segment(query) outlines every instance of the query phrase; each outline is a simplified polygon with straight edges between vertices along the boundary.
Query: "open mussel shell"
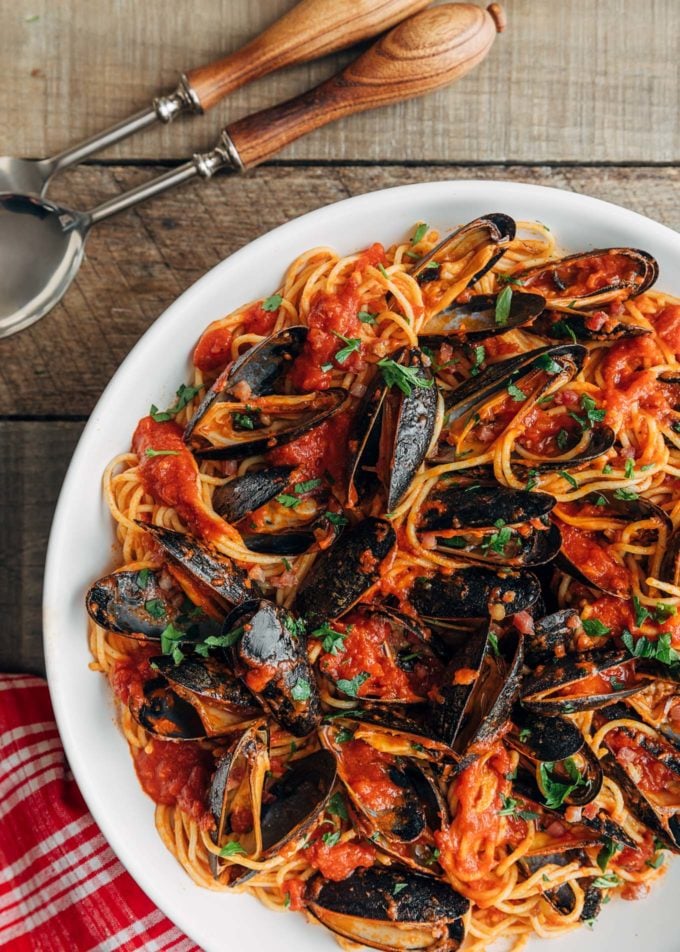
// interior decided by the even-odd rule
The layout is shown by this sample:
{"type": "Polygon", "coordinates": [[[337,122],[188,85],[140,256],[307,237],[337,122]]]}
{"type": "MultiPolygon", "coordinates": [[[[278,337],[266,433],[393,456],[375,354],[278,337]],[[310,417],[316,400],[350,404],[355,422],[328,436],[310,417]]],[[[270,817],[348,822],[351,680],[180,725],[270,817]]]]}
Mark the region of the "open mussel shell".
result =
{"type": "Polygon", "coordinates": [[[292,442],[338,412],[347,400],[348,392],[340,388],[333,388],[328,390],[296,395],[273,395],[253,398],[243,401],[235,399],[217,401],[193,427],[190,446],[195,456],[201,459],[239,459],[265,453],[279,446],[292,442]]]}
{"type": "Polygon", "coordinates": [[[466,224],[445,238],[423,257],[416,262],[411,272],[412,276],[421,284],[442,278],[442,272],[444,264],[467,261],[468,270],[461,269],[451,283],[463,282],[461,290],[475,283],[495,265],[505,252],[508,245],[515,237],[516,227],[513,219],[503,213],[488,213],[466,224]]]}
{"type": "Polygon", "coordinates": [[[616,704],[597,712],[594,717],[594,724],[597,730],[609,722],[624,719],[626,723],[607,732],[601,742],[608,752],[601,761],[604,772],[618,783],[633,812],[650,829],[674,852],[680,852],[680,748],[647,724],[627,704],[616,704]],[[632,725],[631,721],[640,723],[639,730],[632,725]]]}
{"type": "Polygon", "coordinates": [[[297,556],[309,551],[316,541],[316,537],[313,528],[301,528],[284,530],[273,532],[249,533],[242,536],[243,543],[251,552],[258,553],[285,556],[297,556]]]}
{"type": "Polygon", "coordinates": [[[533,714],[519,705],[515,705],[512,715],[513,726],[507,737],[508,743],[534,761],[543,762],[551,762],[563,760],[576,754],[583,748],[585,743],[582,733],[573,722],[558,716],[544,716],[533,714]]]}
{"type": "Polygon", "coordinates": [[[353,528],[347,528],[333,545],[321,553],[297,594],[294,608],[307,620],[309,631],[325,620],[337,618],[346,613],[380,577],[380,565],[396,545],[396,533],[388,521],[369,516],[353,528]]]}
{"type": "Polygon", "coordinates": [[[419,530],[434,533],[436,549],[452,558],[485,563],[496,563],[512,566],[533,566],[545,564],[556,556],[560,549],[561,541],[559,530],[546,519],[555,504],[555,498],[546,493],[510,489],[494,482],[460,484],[442,480],[430,493],[419,511],[419,530]]]}
{"type": "Polygon", "coordinates": [[[605,248],[583,253],[577,253],[515,273],[513,277],[521,281],[523,288],[544,295],[548,307],[555,304],[582,309],[592,308],[615,299],[625,299],[639,295],[651,287],[658,277],[658,263],[648,252],[632,248],[605,248]]]}
{"type": "Polygon", "coordinates": [[[576,653],[577,649],[576,638],[581,629],[581,620],[578,612],[573,609],[563,609],[535,620],[533,631],[526,634],[524,641],[525,662],[528,667],[533,669],[539,665],[552,662],[567,655],[576,653]]]}
{"type": "Polygon", "coordinates": [[[668,540],[665,548],[660,567],[658,579],[672,585],[680,585],[680,529],[675,529],[668,540]]]}
{"type": "Polygon", "coordinates": [[[296,736],[305,736],[317,727],[321,719],[320,702],[316,677],[307,657],[307,643],[294,616],[284,609],[264,599],[257,602],[250,602],[230,614],[225,622],[225,633],[237,638],[231,650],[235,672],[262,705],[281,726],[296,736]]]}
{"type": "Polygon", "coordinates": [[[336,934],[359,944],[389,952],[405,952],[409,950],[426,950],[430,952],[456,952],[464,938],[464,929],[461,917],[469,910],[469,900],[451,888],[448,883],[438,881],[403,867],[394,865],[361,868],[340,882],[325,880],[320,874],[310,881],[307,893],[308,911],[319,921],[336,934]]]}
{"type": "Polygon", "coordinates": [[[215,658],[195,655],[183,658],[178,664],[168,654],[151,658],[151,664],[172,686],[176,692],[192,703],[197,703],[200,698],[213,705],[245,716],[258,714],[259,707],[254,703],[252,695],[234,675],[228,666],[215,658]]]}
{"type": "Polygon", "coordinates": [[[274,393],[278,382],[287,372],[295,358],[300,352],[307,337],[308,328],[304,326],[294,326],[280,330],[244,352],[220,374],[205,395],[184,431],[184,440],[191,445],[193,441],[193,432],[199,422],[203,420],[210,408],[216,403],[237,396],[246,403],[248,397],[258,397],[274,393]]]}
{"type": "Polygon", "coordinates": [[[612,341],[646,335],[652,333],[649,328],[609,318],[602,322],[596,312],[592,313],[588,312],[578,313],[574,311],[554,311],[546,310],[533,324],[531,330],[536,335],[556,340],[576,339],[582,341],[612,341]]]}
{"type": "Polygon", "coordinates": [[[159,677],[146,682],[143,687],[143,693],[141,697],[131,694],[129,701],[129,709],[134,719],[147,731],[164,739],[180,741],[204,739],[208,734],[199,714],[195,707],[171,688],[165,678],[159,677]]]}
{"type": "Polygon", "coordinates": [[[440,827],[443,817],[447,815],[446,807],[427,765],[410,758],[382,751],[370,744],[370,734],[365,740],[345,739],[345,729],[335,723],[323,725],[318,731],[322,744],[336,757],[338,773],[354,807],[365,821],[362,825],[369,836],[375,832],[388,843],[411,844],[422,839],[427,832],[440,827]]]}
{"type": "Polygon", "coordinates": [[[146,530],[160,547],[171,563],[174,575],[195,604],[202,605],[205,600],[200,594],[206,590],[218,596],[229,604],[234,605],[257,596],[258,591],[245,572],[230,559],[211,547],[188,534],[146,523],[137,520],[137,525],[146,530]]]}
{"type": "Polygon", "coordinates": [[[462,757],[475,744],[490,743],[506,726],[520,691],[520,679],[523,660],[522,641],[513,627],[508,627],[497,641],[500,649],[498,653],[493,649],[489,636],[498,632],[488,624],[481,627],[451,660],[442,685],[428,702],[428,723],[434,734],[450,745],[454,752],[462,757]]]}
{"type": "Polygon", "coordinates": [[[278,466],[256,471],[251,471],[236,477],[215,490],[212,500],[213,510],[226,521],[233,524],[238,522],[247,515],[269,502],[284,490],[288,484],[294,467],[278,466]]]}
{"type": "Polygon", "coordinates": [[[411,590],[409,598],[418,615],[428,623],[455,619],[487,617],[492,607],[503,608],[507,615],[529,609],[539,600],[541,591],[538,579],[532,573],[521,573],[501,572],[481,566],[472,566],[458,571],[448,578],[439,574],[432,577],[418,577],[411,590]]]}
{"type": "Polygon", "coordinates": [[[473,342],[504,333],[516,328],[524,327],[532,323],[544,309],[545,299],[539,295],[527,293],[513,293],[507,319],[501,323],[497,322],[496,313],[497,295],[474,295],[466,303],[454,302],[443,310],[428,317],[421,326],[418,336],[421,345],[433,347],[457,339],[473,342]]]}
{"type": "Polygon", "coordinates": [[[547,473],[577,467],[585,463],[599,458],[609,451],[614,444],[616,437],[612,428],[602,423],[596,423],[583,434],[580,443],[580,447],[576,453],[571,452],[572,448],[557,456],[539,457],[533,454],[530,456],[519,453],[516,447],[511,454],[511,460],[514,472],[518,479],[528,480],[530,476],[536,474],[529,472],[547,473]]]}
{"type": "Polygon", "coordinates": [[[455,761],[455,756],[448,745],[428,733],[424,725],[396,708],[362,701],[362,706],[356,709],[328,714],[324,719],[324,724],[334,724],[351,733],[354,739],[365,741],[377,750],[397,756],[405,757],[437,763],[451,763],[455,761]]]}
{"type": "MultiPolygon", "coordinates": [[[[590,865],[588,858],[582,850],[567,850],[563,852],[525,856],[519,862],[520,867],[527,878],[544,868],[551,866],[565,867],[576,860],[583,868],[590,865]]],[[[565,882],[552,889],[548,889],[543,893],[544,897],[556,911],[562,915],[569,915],[573,912],[576,905],[576,896],[570,882],[565,882]]],[[[584,899],[582,911],[579,917],[580,921],[590,921],[599,914],[603,894],[602,890],[592,886],[592,878],[580,878],[577,882],[584,891],[584,899]]]]}
{"type": "Polygon", "coordinates": [[[366,493],[375,477],[370,474],[376,473],[384,488],[386,511],[391,512],[405,496],[426,455],[434,433],[438,399],[435,379],[427,361],[419,349],[401,349],[390,356],[399,363],[417,371],[418,376],[424,383],[420,386],[413,385],[407,395],[399,387],[388,387],[381,375],[377,376],[366,393],[354,420],[348,443],[354,450],[349,469],[348,502],[351,507],[366,493]]]}
{"type": "MultiPolygon", "coordinates": [[[[143,572],[127,571],[114,573],[99,579],[89,589],[86,598],[86,605],[88,612],[97,625],[107,630],[142,640],[159,641],[162,633],[170,623],[176,621],[181,612],[178,600],[161,582],[159,573],[147,570],[143,572]]],[[[219,624],[204,615],[191,622],[197,625],[201,639],[218,633],[219,624]]]]}
{"type": "MultiPolygon", "coordinates": [[[[653,520],[658,531],[665,530],[670,537],[672,530],[672,524],[667,513],[644,497],[628,498],[617,497],[616,490],[600,490],[587,494],[578,502],[598,506],[598,516],[607,521],[607,528],[614,524],[624,527],[632,523],[644,520],[653,520]]],[[[610,574],[594,576],[589,562],[582,553],[578,533],[575,537],[575,546],[572,540],[572,533],[562,530],[562,547],[556,559],[556,566],[569,575],[584,584],[619,598],[630,598],[630,585],[624,580],[619,580],[610,574]]],[[[587,526],[582,531],[590,533],[594,531],[587,526]]],[[[557,519],[558,525],[562,526],[561,520],[557,519]]]]}
{"type": "Polygon", "coordinates": [[[524,707],[537,714],[552,715],[594,710],[641,691],[646,683],[636,672],[636,660],[624,651],[606,650],[602,651],[586,651],[541,666],[523,682],[521,696],[521,702],[524,707]]]}

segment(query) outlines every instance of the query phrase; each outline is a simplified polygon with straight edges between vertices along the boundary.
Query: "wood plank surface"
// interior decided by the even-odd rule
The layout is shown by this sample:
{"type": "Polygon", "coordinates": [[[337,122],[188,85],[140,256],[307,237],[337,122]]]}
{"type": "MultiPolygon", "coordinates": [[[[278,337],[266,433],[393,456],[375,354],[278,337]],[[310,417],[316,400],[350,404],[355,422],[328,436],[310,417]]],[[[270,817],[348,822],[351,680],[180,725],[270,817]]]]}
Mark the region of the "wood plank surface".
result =
{"type": "MultiPolygon", "coordinates": [[[[63,303],[38,324],[0,343],[0,416],[21,415],[82,418],[89,413],[108,380],[140,335],[174,298],[212,266],[260,234],[300,214],[351,195],[400,184],[455,178],[509,179],[566,188],[622,204],[680,230],[679,169],[628,168],[422,167],[335,167],[331,168],[268,167],[239,179],[217,179],[208,184],[197,182],[101,225],[89,238],[85,263],[63,303]]],[[[77,207],[87,207],[99,196],[109,195],[138,183],[154,171],[127,167],[80,167],[59,185],[77,207]]]]}
{"type": "MultiPolygon", "coordinates": [[[[320,130],[285,150],[284,157],[309,160],[484,161],[674,162],[680,158],[680,59],[678,55],[679,0],[539,0],[504,0],[509,28],[496,42],[487,61],[458,84],[424,99],[349,119],[333,130],[320,130]]],[[[202,0],[198,3],[143,0],[0,0],[0,62],[6,65],[0,90],[3,152],[37,157],[60,149],[147,105],[156,92],[174,87],[178,73],[236,49],[292,6],[292,0],[202,0]]],[[[298,93],[331,74],[350,58],[344,52],[314,64],[295,67],[238,91],[209,115],[145,133],[114,148],[109,155],[119,158],[180,158],[211,144],[223,123],[298,93]]]]}

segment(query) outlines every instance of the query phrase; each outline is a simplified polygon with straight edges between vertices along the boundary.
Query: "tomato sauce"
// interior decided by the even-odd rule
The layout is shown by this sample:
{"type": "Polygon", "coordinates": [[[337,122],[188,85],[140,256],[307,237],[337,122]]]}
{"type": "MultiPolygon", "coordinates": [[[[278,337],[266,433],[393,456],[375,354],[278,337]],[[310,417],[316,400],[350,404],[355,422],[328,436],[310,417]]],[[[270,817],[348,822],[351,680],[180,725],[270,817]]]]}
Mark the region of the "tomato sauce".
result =
{"type": "Polygon", "coordinates": [[[647,861],[652,859],[656,851],[654,847],[654,837],[651,831],[646,830],[643,835],[643,842],[636,848],[626,847],[620,852],[615,854],[616,865],[631,872],[645,872],[647,861]]]}
{"type": "Polygon", "coordinates": [[[642,790],[649,793],[664,793],[669,794],[680,791],[680,778],[660,760],[642,747],[635,737],[630,735],[628,729],[613,729],[606,735],[606,743],[618,761],[626,766],[635,778],[636,785],[642,790]]]}
{"type": "Polygon", "coordinates": [[[170,806],[177,806],[186,812],[204,828],[209,829],[214,827],[214,821],[207,809],[207,792],[214,764],[212,755],[195,742],[187,741],[180,743],[153,739],[147,747],[133,750],[134,765],[142,788],[155,802],[170,806]]]}
{"type": "Polygon", "coordinates": [[[337,654],[323,653],[319,660],[320,669],[333,680],[344,679],[350,680],[362,673],[370,675],[358,689],[358,696],[407,701],[425,697],[434,683],[440,679],[444,667],[429,653],[425,662],[413,658],[408,671],[399,666],[395,658],[399,651],[406,655],[418,652],[418,644],[415,639],[410,643],[397,634],[387,618],[378,616],[367,617],[357,611],[347,616],[342,623],[335,622],[335,627],[348,633],[337,654]]]}
{"type": "Polygon", "coordinates": [[[212,324],[204,331],[194,351],[193,358],[193,363],[199,370],[210,373],[224,367],[231,359],[231,352],[232,334],[230,329],[223,325],[220,320],[212,324]]]}
{"type": "Polygon", "coordinates": [[[225,527],[222,521],[207,510],[200,494],[198,468],[195,459],[182,440],[182,429],[173,421],[156,423],[150,415],[141,419],[133,435],[132,448],[139,458],[139,471],[144,488],[158,503],[175,508],[190,533],[207,540],[214,540],[223,535],[225,527]],[[169,451],[172,455],[147,456],[148,449],[159,451],[169,451]]]}
{"type": "Polygon", "coordinates": [[[309,331],[301,353],[292,364],[290,375],[291,383],[300,391],[306,392],[329,388],[331,381],[330,370],[322,370],[323,366],[330,365],[334,368],[356,373],[364,367],[361,345],[340,363],[334,356],[346,346],[338,335],[354,339],[359,338],[362,325],[357,316],[360,306],[360,296],[351,280],[334,295],[320,290],[313,296],[308,317],[309,331]]]}
{"type": "Polygon", "coordinates": [[[510,794],[510,782],[506,779],[510,769],[510,759],[508,751],[499,744],[494,747],[493,755],[484,760],[478,759],[460,773],[453,786],[453,794],[457,804],[454,817],[450,826],[434,833],[435,842],[440,851],[439,862],[446,871],[458,878],[478,880],[489,874],[496,861],[496,849],[502,838],[512,836],[513,832],[505,816],[499,815],[502,808],[502,797],[510,794]]]}
{"type": "Polygon", "coordinates": [[[639,283],[641,278],[630,258],[620,254],[603,254],[589,256],[537,274],[535,278],[524,279],[524,287],[543,294],[549,298],[569,296],[578,297],[592,294],[606,287],[639,283]],[[555,281],[556,276],[559,282],[555,281]]]}
{"type": "Polygon", "coordinates": [[[650,318],[658,335],[664,342],[677,356],[680,355],[680,305],[668,305],[655,316],[650,318]]]}
{"type": "Polygon", "coordinates": [[[348,877],[359,867],[370,867],[375,863],[376,851],[372,844],[357,842],[338,843],[332,846],[325,844],[322,839],[318,839],[308,848],[302,852],[309,863],[320,871],[325,878],[334,881],[340,881],[348,877]]]}
{"type": "MultiPolygon", "coordinates": [[[[562,414],[548,413],[536,405],[524,419],[524,430],[517,442],[528,451],[536,455],[545,456],[550,454],[558,456],[575,445],[580,436],[580,429],[577,422],[566,411],[562,414]],[[566,446],[560,447],[557,443],[557,438],[561,431],[566,432],[566,446]]],[[[530,459],[526,465],[532,465],[530,459]]]]}
{"type": "Polygon", "coordinates": [[[305,881],[296,877],[285,880],[282,885],[282,891],[285,899],[287,899],[287,907],[292,911],[302,911],[306,905],[304,900],[306,887],[305,881]]]}
{"type": "Polygon", "coordinates": [[[356,792],[357,796],[368,809],[380,812],[396,809],[403,801],[405,791],[391,780],[389,772],[394,762],[393,756],[382,752],[362,740],[352,740],[341,745],[342,766],[347,784],[356,792]]]}
{"type": "Polygon", "coordinates": [[[560,521],[559,526],[562,536],[562,547],[567,557],[594,583],[613,592],[619,592],[623,595],[630,591],[630,580],[628,570],[617,561],[598,540],[595,533],[579,529],[560,521]]]}
{"type": "MultiPolygon", "coordinates": [[[[599,620],[602,624],[609,628],[611,636],[621,636],[624,630],[630,630],[636,628],[632,602],[609,595],[604,595],[589,603],[591,611],[588,617],[599,620]]],[[[580,649],[600,646],[605,643],[602,637],[588,638],[587,643],[577,645],[580,649]]]]}
{"type": "Polygon", "coordinates": [[[652,367],[666,361],[651,335],[636,338],[622,339],[611,346],[601,364],[605,385],[604,401],[606,408],[615,415],[614,428],[626,421],[634,419],[641,408],[663,423],[672,413],[677,399],[673,396],[673,387],[658,383],[652,367]]]}
{"type": "Polygon", "coordinates": [[[124,658],[114,663],[111,675],[111,682],[115,694],[126,706],[130,699],[142,701],[143,693],[143,685],[149,680],[156,677],[157,673],[152,669],[149,662],[151,658],[159,653],[158,644],[137,647],[124,658]]]}
{"type": "Polygon", "coordinates": [[[261,304],[254,304],[243,314],[243,334],[256,334],[264,337],[270,335],[278,317],[278,309],[273,311],[268,311],[264,310],[261,304]]]}
{"type": "Polygon", "coordinates": [[[521,347],[507,338],[506,335],[498,335],[492,337],[486,338],[479,342],[484,348],[486,362],[519,353],[521,347]]]}
{"type": "MultiPolygon", "coordinates": [[[[610,694],[617,690],[634,686],[638,681],[634,663],[612,667],[603,672],[595,673],[588,677],[571,684],[567,684],[558,691],[559,695],[564,697],[610,694]]],[[[585,665],[579,665],[582,669],[585,665]]]]}
{"type": "Polygon", "coordinates": [[[291,475],[291,484],[323,476],[327,472],[336,483],[343,483],[347,456],[347,437],[351,420],[350,414],[345,411],[336,414],[294,441],[270,451],[268,455],[269,461],[275,465],[296,466],[295,471],[291,475]]]}

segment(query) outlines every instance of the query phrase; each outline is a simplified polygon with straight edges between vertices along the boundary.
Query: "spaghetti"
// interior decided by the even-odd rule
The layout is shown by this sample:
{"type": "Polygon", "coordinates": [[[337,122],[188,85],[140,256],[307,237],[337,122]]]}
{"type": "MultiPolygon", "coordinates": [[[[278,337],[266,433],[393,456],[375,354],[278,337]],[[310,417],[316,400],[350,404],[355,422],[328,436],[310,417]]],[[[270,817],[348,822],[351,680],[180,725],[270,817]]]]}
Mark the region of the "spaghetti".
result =
{"type": "Polygon", "coordinates": [[[680,781],[672,732],[680,721],[677,679],[680,639],[676,528],[680,522],[680,414],[676,409],[680,369],[680,302],[652,288],[655,264],[642,253],[616,249],[560,259],[549,228],[497,215],[475,221],[444,241],[423,223],[402,243],[341,256],[325,246],[299,255],[272,297],[245,305],[206,328],[193,354],[193,377],[166,411],[153,407],[134,433],[132,451],[115,457],[104,474],[104,493],[116,525],[121,566],[88,593],[92,668],[107,674],[119,703],[121,722],[142,785],[157,803],[156,824],[163,841],[198,885],[215,890],[249,890],[270,908],[304,910],[334,929],[343,945],[393,946],[365,924],[371,918],[401,929],[432,928],[425,948],[483,950],[500,940],[519,950],[529,935],[556,936],[594,919],[603,900],[640,898],[663,873],[664,849],[679,849],[680,781]],[[332,753],[333,780],[304,821],[269,850],[260,820],[285,792],[286,777],[307,767],[317,751],[332,753]],[[463,905],[432,927],[401,915],[398,896],[419,889],[427,876],[433,892],[445,881],[463,905]],[[395,876],[390,909],[382,900],[338,910],[332,883],[349,882],[376,870],[395,876]],[[281,669],[254,656],[247,641],[264,617],[288,653],[281,669]],[[197,546],[209,554],[212,575],[197,573],[197,546]],[[200,665],[211,690],[181,679],[200,665]],[[575,743],[557,757],[556,726],[575,743]],[[274,366],[278,375],[263,386],[258,374],[274,366]]]}

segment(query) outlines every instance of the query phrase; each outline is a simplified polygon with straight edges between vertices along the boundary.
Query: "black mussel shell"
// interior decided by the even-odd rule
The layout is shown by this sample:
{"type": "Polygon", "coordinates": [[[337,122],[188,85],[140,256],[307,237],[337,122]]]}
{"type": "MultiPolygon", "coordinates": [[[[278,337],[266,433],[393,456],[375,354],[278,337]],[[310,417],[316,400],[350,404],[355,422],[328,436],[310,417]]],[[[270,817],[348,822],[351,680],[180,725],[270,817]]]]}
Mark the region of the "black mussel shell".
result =
{"type": "Polygon", "coordinates": [[[307,893],[309,912],[330,930],[359,944],[389,952],[402,952],[406,949],[455,952],[465,938],[461,918],[469,909],[469,900],[451,888],[449,884],[396,865],[361,868],[340,882],[325,880],[320,874],[310,881],[307,893]]]}
{"type": "Polygon", "coordinates": [[[336,779],[336,760],[329,751],[322,749],[290,763],[285,773],[267,789],[267,802],[263,805],[261,826],[263,854],[264,858],[274,855],[284,845],[296,841],[314,825],[325,807],[336,779]]]}
{"type": "Polygon", "coordinates": [[[228,603],[235,605],[257,596],[258,591],[245,572],[230,559],[211,547],[188,534],[137,521],[138,525],[149,533],[173,563],[195,580],[228,603]]]}
{"type": "Polygon", "coordinates": [[[635,674],[636,660],[625,651],[606,650],[602,651],[587,651],[543,665],[524,681],[521,696],[522,705],[533,713],[548,715],[564,714],[597,709],[640,691],[645,687],[646,681],[642,679],[638,680],[635,674]],[[609,670],[625,668],[633,675],[633,680],[615,681],[610,692],[597,687],[588,693],[578,693],[579,682],[586,682],[595,675],[605,675],[609,670]]]}
{"type": "Polygon", "coordinates": [[[525,457],[517,452],[516,447],[511,456],[514,474],[520,479],[528,480],[532,474],[532,470],[540,474],[578,467],[585,463],[601,457],[613,446],[616,438],[613,430],[604,423],[596,423],[585,432],[586,442],[577,453],[566,458],[564,455],[532,458],[525,457]]]}
{"type": "Polygon", "coordinates": [[[658,575],[659,580],[663,581],[669,584],[676,585],[680,584],[680,529],[676,529],[672,533],[666,544],[658,575]]]}
{"type": "Polygon", "coordinates": [[[203,658],[197,655],[186,657],[177,664],[168,654],[151,658],[152,666],[168,680],[177,693],[186,692],[206,700],[216,706],[246,715],[256,714],[259,710],[251,694],[234,675],[228,666],[215,658],[209,657],[203,658]]]}
{"type": "Polygon", "coordinates": [[[243,543],[251,552],[285,556],[297,556],[309,551],[316,541],[316,537],[312,528],[301,528],[272,532],[250,533],[242,536],[243,543]]]}
{"type": "Polygon", "coordinates": [[[377,749],[386,751],[400,756],[437,763],[454,762],[454,756],[449,746],[438,739],[431,736],[423,725],[400,710],[375,703],[366,702],[362,700],[360,708],[327,715],[324,719],[324,724],[335,724],[346,729],[358,740],[365,740],[377,749]]]}
{"type": "Polygon", "coordinates": [[[651,329],[633,324],[618,321],[607,329],[596,330],[588,325],[589,318],[593,316],[588,312],[579,313],[572,311],[568,313],[561,311],[545,311],[543,315],[536,320],[531,329],[532,333],[555,340],[575,339],[582,341],[610,341],[646,335],[651,333],[651,329]]]}
{"type": "Polygon", "coordinates": [[[231,398],[236,387],[241,397],[258,397],[274,393],[279,379],[285,375],[293,360],[300,352],[307,336],[308,328],[303,325],[285,328],[266,338],[246,351],[220,374],[204,397],[184,431],[184,441],[190,444],[195,427],[204,417],[213,404],[231,398]]]}
{"type": "Polygon", "coordinates": [[[379,578],[381,564],[396,545],[396,533],[388,521],[370,516],[354,527],[346,529],[337,541],[320,555],[298,592],[294,607],[307,621],[309,631],[323,621],[339,617],[348,611],[379,578]]]}
{"type": "Polygon", "coordinates": [[[541,664],[549,663],[577,651],[576,637],[581,628],[581,620],[578,612],[573,609],[563,609],[535,620],[533,631],[526,634],[524,640],[525,662],[529,668],[534,668],[541,664]]]}
{"type": "Polygon", "coordinates": [[[466,285],[468,287],[474,284],[498,262],[515,236],[516,228],[514,220],[503,213],[488,213],[466,224],[445,238],[423,257],[416,262],[411,274],[420,283],[438,279],[440,274],[440,263],[449,260],[458,260],[486,246],[496,249],[487,262],[478,270],[470,275],[466,285]]]}
{"type": "Polygon", "coordinates": [[[251,602],[232,612],[225,622],[225,633],[238,637],[231,649],[235,672],[264,707],[279,724],[296,736],[306,736],[319,725],[321,718],[320,702],[316,678],[307,656],[307,642],[299,624],[292,614],[265,599],[255,603],[251,602]]]}
{"type": "Polygon", "coordinates": [[[547,493],[512,489],[495,482],[456,483],[450,480],[441,480],[430,492],[419,513],[419,528],[427,530],[492,528],[498,520],[509,527],[547,516],[555,505],[556,499],[547,493]]]}
{"type": "Polygon", "coordinates": [[[411,590],[409,598],[417,613],[426,621],[487,617],[492,605],[502,606],[508,615],[530,609],[539,599],[541,590],[538,579],[531,573],[501,573],[490,568],[472,566],[458,571],[450,577],[436,575],[430,578],[424,577],[417,578],[411,590]]]}
{"type": "Polygon", "coordinates": [[[250,513],[264,505],[282,492],[288,484],[290,476],[294,468],[289,466],[277,466],[262,470],[248,472],[231,480],[215,490],[212,500],[212,505],[215,512],[229,523],[236,523],[250,513]]]}
{"type": "Polygon", "coordinates": [[[348,393],[340,387],[299,395],[274,395],[252,398],[246,401],[230,400],[214,404],[204,416],[194,424],[190,445],[195,456],[201,459],[236,459],[263,454],[279,446],[292,442],[338,412],[346,402],[348,393]]]}
{"type": "Polygon", "coordinates": [[[524,327],[532,323],[544,309],[545,299],[539,295],[527,293],[512,293],[510,311],[506,321],[499,324],[496,318],[497,295],[474,295],[465,303],[455,302],[443,310],[429,317],[419,329],[419,341],[422,345],[433,347],[456,338],[472,342],[507,332],[515,328],[524,327]]]}
{"type": "MultiPolygon", "coordinates": [[[[564,867],[577,860],[582,867],[590,866],[587,856],[580,850],[568,850],[563,852],[526,856],[519,861],[520,866],[527,878],[547,866],[564,867]]],[[[574,910],[576,903],[576,896],[569,882],[565,882],[553,889],[548,889],[543,893],[544,897],[556,911],[563,915],[570,915],[574,910]]],[[[585,892],[583,908],[580,917],[580,921],[589,921],[595,918],[599,912],[603,894],[601,890],[592,886],[592,878],[582,878],[577,881],[585,892]]]]}
{"type": "Polygon", "coordinates": [[[512,714],[513,728],[508,735],[508,742],[518,750],[525,751],[531,759],[541,762],[561,761],[579,752],[583,747],[585,742],[582,733],[573,722],[558,716],[544,716],[533,714],[516,704],[512,714]]]}
{"type": "Polygon", "coordinates": [[[167,740],[193,740],[206,738],[207,732],[196,709],[171,688],[165,678],[159,677],[146,682],[143,689],[143,700],[131,695],[128,707],[134,719],[147,731],[167,740]]]}

